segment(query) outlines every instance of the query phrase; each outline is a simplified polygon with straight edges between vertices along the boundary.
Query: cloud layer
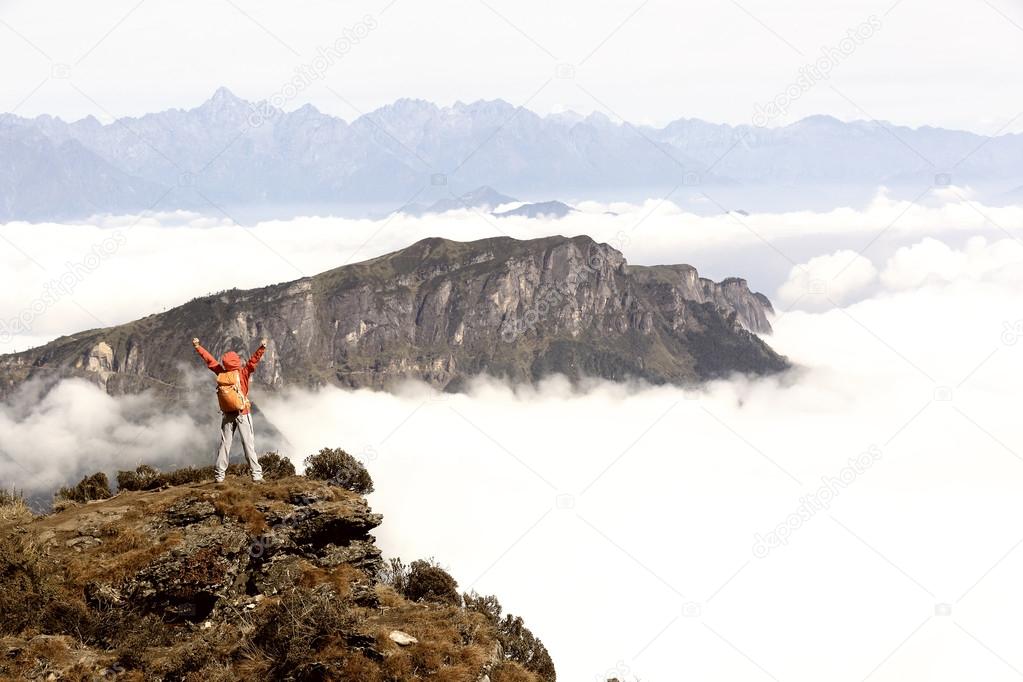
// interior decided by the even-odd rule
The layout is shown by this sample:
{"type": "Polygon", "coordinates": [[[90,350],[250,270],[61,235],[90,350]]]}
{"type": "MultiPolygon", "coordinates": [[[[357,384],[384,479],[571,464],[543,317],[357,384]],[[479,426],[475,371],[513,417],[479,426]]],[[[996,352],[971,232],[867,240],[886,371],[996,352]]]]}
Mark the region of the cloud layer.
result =
{"type": "MultiPolygon", "coordinates": [[[[341,390],[297,391],[261,400],[265,419],[282,430],[294,461],[324,446],[341,446],[365,460],[377,484],[370,503],[386,517],[378,536],[388,555],[434,556],[451,569],[463,588],[495,593],[547,643],[564,679],[839,679],[1012,679],[1023,660],[1018,654],[1023,500],[1023,442],[1017,430],[1023,330],[1023,251],[973,211],[952,204],[910,209],[885,247],[862,248],[903,207],[881,198],[870,213],[700,218],[650,203],[618,218],[589,214],[558,223],[502,221],[502,228],[520,237],[547,231],[588,232],[606,241],[655,207],[623,250],[636,262],[694,261],[693,252],[723,261],[750,245],[778,261],[775,284],[788,302],[802,284],[799,267],[836,284],[830,301],[780,310],[770,343],[798,364],[792,374],[766,379],[717,381],[698,391],[598,382],[575,390],[558,377],[532,388],[479,381],[463,394],[446,396],[414,383],[393,394],[341,390]],[[810,227],[822,240],[816,253],[784,258],[786,236],[810,227]]],[[[200,419],[164,413],[145,399],[115,400],[80,382],[65,382],[42,398],[30,387],[0,413],[0,478],[28,487],[56,484],[69,471],[133,466],[139,459],[205,456],[215,435],[200,419]]],[[[241,287],[289,277],[287,264],[238,228],[188,224],[193,218],[181,215],[143,226],[68,299],[110,315],[134,316],[150,297],[193,295],[196,280],[208,289],[231,282],[213,266],[216,254],[233,247],[251,263],[241,287]],[[151,277],[128,289],[106,280],[149,267],[151,277]]],[[[257,226],[254,233],[302,270],[316,271],[351,255],[372,228],[380,235],[355,258],[381,253],[426,231],[469,239],[489,224],[477,215],[463,213],[425,221],[397,218],[389,225],[316,220],[257,226]]],[[[107,229],[88,226],[45,227],[55,247],[77,254],[107,229]]],[[[1016,229],[1019,209],[987,210],[992,219],[1016,229]]],[[[3,232],[31,248],[32,231],[9,225],[3,232]]],[[[739,275],[756,262],[733,258],[739,275]]],[[[54,331],[72,319],[53,315],[54,331]]]]}

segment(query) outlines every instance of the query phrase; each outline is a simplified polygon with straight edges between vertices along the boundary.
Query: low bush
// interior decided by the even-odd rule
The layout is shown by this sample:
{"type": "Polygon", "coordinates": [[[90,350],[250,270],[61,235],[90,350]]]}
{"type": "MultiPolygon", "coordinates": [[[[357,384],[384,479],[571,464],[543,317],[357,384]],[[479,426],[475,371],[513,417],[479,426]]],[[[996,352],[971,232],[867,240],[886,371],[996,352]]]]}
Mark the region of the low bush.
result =
{"type": "Polygon", "coordinates": [[[432,601],[461,606],[461,598],[457,590],[457,582],[446,570],[431,559],[413,561],[408,570],[403,593],[406,598],[415,601],[432,601]]]}
{"type": "Polygon", "coordinates": [[[133,491],[153,489],[161,485],[160,473],[150,465],[144,464],[137,467],[135,471],[119,471],[116,477],[117,486],[119,490],[126,490],[133,491]]]}
{"type": "Polygon", "coordinates": [[[3,606],[0,621],[0,636],[15,635],[26,629],[38,628],[43,612],[49,604],[63,599],[58,570],[26,538],[14,535],[1,535],[0,540],[0,602],[3,606]]]}
{"type": "Polygon", "coordinates": [[[279,455],[277,451],[272,451],[266,453],[258,459],[263,471],[264,478],[271,479],[280,479],[296,475],[296,471],[293,463],[288,459],[279,455]]]}
{"type": "Polygon", "coordinates": [[[286,592],[279,600],[264,607],[255,614],[258,620],[251,639],[255,647],[273,661],[277,672],[292,671],[315,658],[316,653],[332,642],[356,634],[358,619],[355,613],[338,593],[326,584],[313,589],[299,588],[286,592]]]}
{"type": "MultiPolygon", "coordinates": [[[[202,467],[198,468],[190,466],[163,473],[160,475],[161,485],[168,485],[175,486],[212,480],[215,478],[215,468],[211,466],[202,467]]],[[[229,466],[228,473],[234,473],[229,466]]]]}
{"type": "Polygon", "coordinates": [[[493,595],[483,596],[474,591],[463,595],[464,604],[466,609],[483,615],[491,624],[496,626],[500,621],[502,613],[502,607],[497,598],[493,595]]]}
{"type": "MultiPolygon", "coordinates": [[[[127,491],[150,490],[167,485],[175,486],[212,480],[215,476],[214,466],[197,467],[189,466],[174,470],[162,472],[147,464],[142,464],[133,471],[119,471],[117,477],[118,489],[127,491]]],[[[286,458],[275,452],[268,452],[258,458],[265,479],[278,479],[296,475],[294,465],[286,458]]],[[[235,463],[228,466],[227,475],[240,476],[248,474],[248,465],[235,463]]]]}
{"type": "Polygon", "coordinates": [[[92,640],[97,624],[97,617],[80,598],[69,598],[51,601],[45,605],[40,615],[40,628],[44,633],[57,635],[64,634],[71,634],[81,641],[92,640]]]}
{"type": "Polygon", "coordinates": [[[539,639],[525,626],[522,618],[507,614],[498,627],[498,635],[508,659],[521,664],[525,669],[536,674],[545,682],[556,682],[556,676],[555,667],[547,649],[539,639]]]}
{"type": "Polygon", "coordinates": [[[389,560],[381,570],[378,576],[378,581],[390,586],[399,594],[404,595],[407,587],[408,574],[409,570],[400,558],[395,557],[389,560]]]}
{"type": "Polygon", "coordinates": [[[67,500],[80,503],[96,500],[106,499],[112,496],[106,473],[99,472],[84,478],[74,487],[62,487],[56,494],[57,500],[67,500]]]}
{"type": "Polygon", "coordinates": [[[466,609],[482,614],[497,630],[499,640],[503,648],[505,658],[520,665],[526,670],[535,674],[544,682],[555,682],[556,674],[553,662],[545,646],[524,624],[522,618],[508,614],[501,618],[502,608],[496,597],[478,595],[475,591],[463,596],[466,609]]]}
{"type": "Polygon", "coordinates": [[[373,482],[365,466],[353,456],[341,449],[322,448],[317,454],[305,458],[305,475],[310,478],[328,481],[333,484],[351,491],[363,494],[373,492],[373,482]]]}

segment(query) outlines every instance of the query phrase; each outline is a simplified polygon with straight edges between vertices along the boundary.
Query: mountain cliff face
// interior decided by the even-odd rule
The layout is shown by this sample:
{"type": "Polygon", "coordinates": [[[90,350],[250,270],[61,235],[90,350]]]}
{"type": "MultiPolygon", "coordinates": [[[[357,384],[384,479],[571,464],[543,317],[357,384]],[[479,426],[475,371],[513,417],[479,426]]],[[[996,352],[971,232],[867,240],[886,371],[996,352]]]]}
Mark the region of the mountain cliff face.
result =
{"type": "Polygon", "coordinates": [[[255,381],[264,390],[327,385],[386,388],[403,379],[418,379],[451,391],[474,375],[486,374],[515,381],[533,381],[557,372],[574,379],[590,376],[614,380],[639,378],[658,383],[691,383],[737,372],[761,374],[784,370],[788,364],[755,334],[769,331],[770,302],[737,278],[716,283],[701,277],[688,265],[630,267],[619,252],[588,237],[557,237],[520,241],[504,237],[465,243],[428,238],[398,252],[296,281],[248,291],[234,290],[195,300],[166,312],[116,327],[86,331],[25,352],[0,357],[0,391],[7,395],[29,378],[87,377],[115,395],[151,389],[172,394],[185,388],[185,368],[200,366],[188,340],[195,335],[217,356],[228,350],[252,351],[263,335],[271,341],[255,381]]]}

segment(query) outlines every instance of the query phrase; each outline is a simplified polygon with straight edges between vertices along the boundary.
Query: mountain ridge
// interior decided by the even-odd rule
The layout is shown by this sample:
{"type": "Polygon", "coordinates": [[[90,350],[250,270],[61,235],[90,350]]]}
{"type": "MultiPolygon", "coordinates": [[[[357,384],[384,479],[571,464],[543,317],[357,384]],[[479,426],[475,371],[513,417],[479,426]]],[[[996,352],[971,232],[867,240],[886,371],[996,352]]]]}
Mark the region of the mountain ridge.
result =
{"type": "Polygon", "coordinates": [[[533,382],[556,372],[576,381],[585,377],[688,384],[737,372],[760,374],[782,371],[789,365],[755,334],[770,332],[771,302],[737,277],[718,283],[700,277],[692,265],[630,266],[616,250],[582,235],[574,237],[555,236],[521,241],[502,236],[468,243],[429,237],[396,252],[301,279],[246,291],[234,290],[198,298],[170,310],[110,328],[87,330],[20,353],[0,357],[0,396],[9,396],[31,379],[86,378],[114,395],[154,390],[180,400],[188,387],[183,368],[197,364],[188,339],[197,335],[215,355],[231,349],[252,351],[257,338],[268,337],[271,344],[253,383],[265,390],[332,385],[385,389],[407,379],[421,380],[445,390],[458,390],[474,376],[488,375],[512,381],[533,382]]]}
{"type": "MultiPolygon", "coordinates": [[[[125,174],[117,186],[104,191],[71,182],[63,194],[53,198],[40,180],[18,173],[0,176],[0,220],[73,218],[95,213],[133,212],[153,206],[212,211],[223,205],[277,205],[379,203],[402,205],[419,192],[433,202],[486,184],[529,201],[544,196],[694,185],[789,185],[795,183],[934,184],[937,176],[955,168],[955,182],[1023,179],[1023,134],[992,136],[930,127],[910,128],[883,123],[812,117],[778,128],[720,124],[682,118],[659,127],[612,121],[605,116],[540,115],[497,99],[443,107],[421,100],[400,100],[348,121],[306,105],[290,112],[242,99],[222,87],[208,101],[190,109],[173,109],[102,123],[92,116],[72,122],[44,115],[30,119],[8,114],[0,115],[0,139],[32,149],[40,134],[56,145],[73,139],[101,162],[125,174]],[[128,190],[146,185],[144,196],[128,190]]],[[[52,163],[72,171],[73,161],[56,154],[52,163]]],[[[96,172],[87,166],[75,174],[85,179],[96,172]]]]}
{"type": "MultiPolygon", "coordinates": [[[[565,119],[575,122],[593,117],[610,122],[614,125],[637,125],[628,122],[616,123],[599,110],[586,114],[573,111],[561,111],[541,114],[525,107],[519,107],[502,98],[486,99],[482,98],[468,102],[457,100],[449,105],[438,104],[430,100],[413,97],[400,97],[390,103],[382,105],[351,120],[322,112],[310,103],[305,103],[296,109],[286,110],[274,107],[275,111],[281,114],[293,113],[303,109],[310,109],[324,116],[350,124],[359,119],[396,108],[404,108],[409,104],[417,104],[417,108],[438,111],[453,110],[462,111],[483,105],[495,105],[513,110],[520,108],[540,118],[565,119]]],[[[7,116],[29,121],[48,120],[70,125],[89,122],[104,126],[114,126],[119,121],[138,121],[147,117],[171,112],[190,113],[221,102],[245,104],[250,108],[269,104],[267,100],[252,100],[239,96],[226,86],[219,86],[208,98],[190,107],[172,107],[135,116],[127,115],[105,124],[91,114],[75,119],[66,119],[58,115],[40,114],[30,117],[17,116],[8,112],[0,112],[0,122],[7,116]]],[[[872,120],[862,119],[844,120],[830,114],[810,114],[790,123],[765,128],[771,130],[797,127],[808,122],[824,121],[846,126],[871,127],[880,124],[899,130],[914,132],[951,132],[992,139],[1015,137],[1023,137],[1023,133],[1001,133],[993,136],[962,128],[953,128],[928,124],[917,125],[903,124],[883,119],[872,120]]],[[[697,117],[681,116],[662,125],[642,124],[645,128],[660,130],[675,124],[691,123],[723,128],[758,127],[746,124],[732,124],[712,121],[697,117]]]]}

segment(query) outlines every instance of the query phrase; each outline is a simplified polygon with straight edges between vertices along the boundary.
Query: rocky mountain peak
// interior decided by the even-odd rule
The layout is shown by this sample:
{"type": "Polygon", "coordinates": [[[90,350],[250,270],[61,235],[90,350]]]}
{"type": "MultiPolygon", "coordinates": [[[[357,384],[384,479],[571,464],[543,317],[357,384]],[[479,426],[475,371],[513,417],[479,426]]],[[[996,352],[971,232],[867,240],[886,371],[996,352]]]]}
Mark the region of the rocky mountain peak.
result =
{"type": "Polygon", "coordinates": [[[214,123],[232,124],[249,115],[252,105],[247,101],[237,96],[226,87],[219,87],[210,98],[194,110],[197,113],[209,122],[214,123]]]}
{"type": "Polygon", "coordinates": [[[515,382],[533,382],[556,372],[575,380],[587,377],[687,384],[739,372],[761,374],[785,370],[789,364],[756,335],[770,332],[770,302],[737,278],[718,283],[702,278],[691,265],[630,266],[620,252],[585,235],[519,240],[502,236],[467,243],[429,237],[398,251],[290,283],[196,299],[177,308],[124,325],[80,333],[22,353],[0,357],[0,392],[9,395],[30,378],[85,377],[114,394],[175,389],[184,383],[181,367],[196,362],[186,336],[197,335],[216,356],[227,350],[253,350],[259,337],[270,338],[269,350],[254,380],[267,390],[328,384],[385,389],[406,379],[418,379],[447,390],[456,390],[475,375],[485,374],[515,382]]]}
{"type": "Polygon", "coordinates": [[[226,106],[235,106],[239,104],[247,104],[247,102],[234,94],[231,90],[224,86],[222,86],[215,90],[210,98],[204,105],[215,109],[222,108],[226,106]]]}

